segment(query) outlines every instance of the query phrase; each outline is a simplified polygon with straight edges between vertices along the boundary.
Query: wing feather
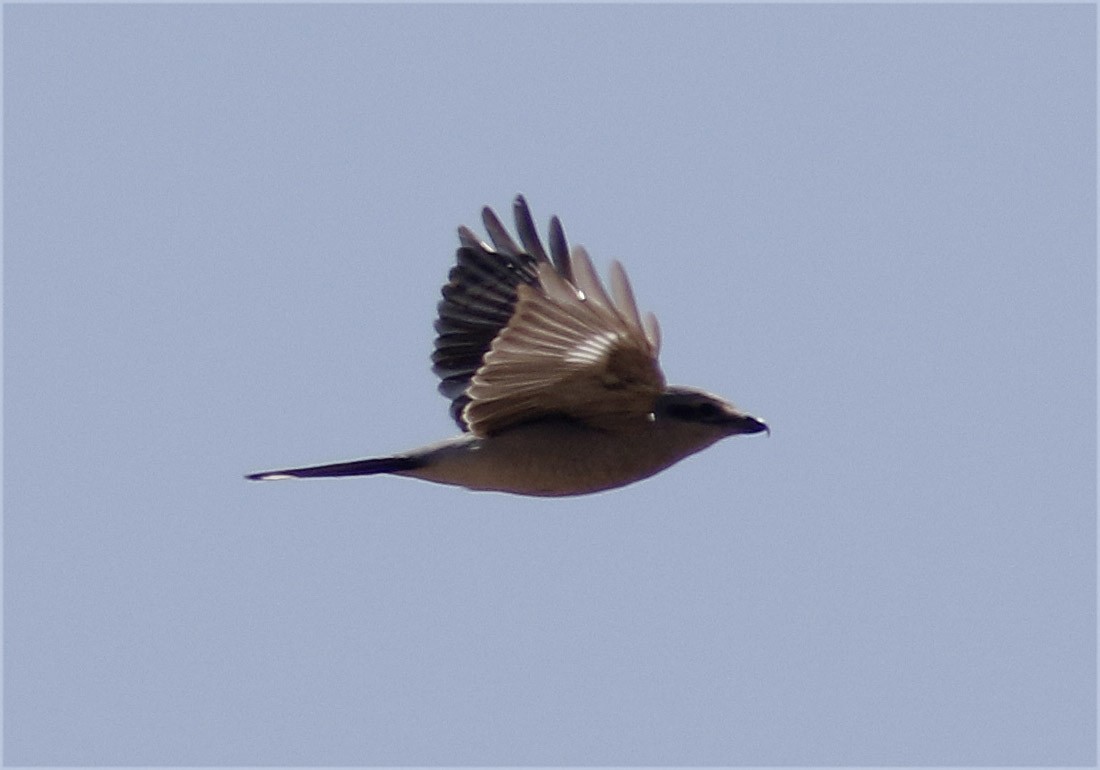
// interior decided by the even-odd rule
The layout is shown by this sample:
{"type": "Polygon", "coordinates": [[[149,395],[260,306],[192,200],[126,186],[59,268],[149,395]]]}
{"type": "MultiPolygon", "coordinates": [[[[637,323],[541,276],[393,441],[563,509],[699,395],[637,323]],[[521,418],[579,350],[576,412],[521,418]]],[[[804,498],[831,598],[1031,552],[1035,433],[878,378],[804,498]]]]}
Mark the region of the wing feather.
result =
{"type": "Polygon", "coordinates": [[[661,334],[657,316],[651,312],[647,312],[644,317],[645,333],[653,348],[659,352],[661,345],[661,334]]]}
{"type": "Polygon", "coordinates": [[[513,209],[516,226],[524,251],[532,256],[539,262],[547,262],[549,259],[539,237],[536,225],[522,196],[518,196],[513,205],[513,209]]]}
{"type": "Polygon", "coordinates": [[[514,207],[518,245],[492,210],[486,207],[481,215],[492,245],[484,243],[467,227],[459,227],[460,246],[439,306],[433,369],[441,378],[440,391],[452,400],[451,412],[460,426],[479,435],[489,435],[519,423],[554,416],[571,418],[596,425],[648,415],[665,384],[658,364],[659,330],[651,313],[642,319],[625,272],[617,262],[611,266],[611,294],[606,290],[584,248],[569,249],[560,220],[552,218],[549,233],[549,255],[542,244],[525,200],[517,195],[514,207]]]}
{"type": "Polygon", "coordinates": [[[613,312],[614,304],[601,283],[589,256],[586,250],[580,246],[576,246],[571,253],[571,260],[573,264],[576,287],[580,290],[586,300],[607,311],[613,312]]]}
{"type": "Polygon", "coordinates": [[[551,217],[549,238],[552,262],[560,275],[567,281],[573,282],[573,272],[570,258],[570,254],[563,227],[558,216],[551,217]]]}
{"type": "Polygon", "coordinates": [[[644,334],[641,318],[629,280],[622,265],[617,261],[612,261],[610,270],[612,294],[616,308],[619,312],[635,330],[644,334]]]}
{"type": "MultiPolygon", "coordinates": [[[[565,416],[598,425],[611,420],[648,415],[665,384],[653,348],[645,334],[631,326],[617,312],[592,301],[573,288],[567,297],[560,292],[563,281],[548,264],[539,265],[539,287],[521,286],[514,316],[495,340],[466,392],[471,402],[465,406],[464,416],[474,432],[485,436],[517,423],[553,415],[565,416]]],[[[573,260],[580,273],[583,260],[573,260]]]]}
{"type": "Polygon", "coordinates": [[[482,213],[483,222],[497,251],[511,257],[524,253],[511,237],[504,226],[491,208],[485,206],[482,213]]]}

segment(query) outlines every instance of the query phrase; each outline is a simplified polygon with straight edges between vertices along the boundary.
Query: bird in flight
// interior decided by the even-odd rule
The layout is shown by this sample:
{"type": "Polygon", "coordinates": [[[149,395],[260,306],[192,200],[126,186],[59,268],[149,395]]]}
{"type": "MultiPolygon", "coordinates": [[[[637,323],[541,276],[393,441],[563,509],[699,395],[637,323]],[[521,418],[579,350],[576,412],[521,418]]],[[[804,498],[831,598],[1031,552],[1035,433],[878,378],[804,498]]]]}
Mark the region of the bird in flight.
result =
{"type": "Polygon", "coordinates": [[[250,480],[392,474],[469,488],[537,496],[579,495],[620,487],[650,476],[728,436],[768,431],[767,425],[716,396],[694,388],[667,385],[658,362],[660,334],[654,315],[640,316],[626,273],[617,261],[610,265],[610,294],[602,284],[584,247],[569,248],[559,219],[551,218],[547,254],[523,196],[517,196],[513,205],[518,245],[488,206],[481,213],[492,244],[483,243],[468,227],[460,227],[456,260],[438,306],[432,371],[442,379],[438,390],[451,401],[451,415],[463,432],[458,436],[392,456],[248,474],[250,480]]]}

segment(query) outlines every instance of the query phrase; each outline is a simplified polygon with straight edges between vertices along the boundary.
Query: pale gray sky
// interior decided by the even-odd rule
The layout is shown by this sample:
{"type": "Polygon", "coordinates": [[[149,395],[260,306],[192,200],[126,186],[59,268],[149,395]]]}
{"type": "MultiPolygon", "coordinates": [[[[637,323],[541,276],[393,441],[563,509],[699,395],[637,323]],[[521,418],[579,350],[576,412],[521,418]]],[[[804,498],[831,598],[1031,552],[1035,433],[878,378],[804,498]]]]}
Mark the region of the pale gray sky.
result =
{"type": "Polygon", "coordinates": [[[603,765],[1076,765],[1096,762],[1096,10],[1093,5],[273,6],[9,5],[4,8],[5,763],[18,765],[603,765]],[[525,192],[541,227],[555,212],[601,268],[623,259],[642,306],[661,317],[668,380],[711,389],[771,423],[772,436],[730,440],[638,486],[567,501],[524,499],[388,478],[246,484],[245,471],[390,453],[454,431],[428,366],[434,307],[463,223],[479,229],[482,204],[507,211],[514,193],[525,192]]]}

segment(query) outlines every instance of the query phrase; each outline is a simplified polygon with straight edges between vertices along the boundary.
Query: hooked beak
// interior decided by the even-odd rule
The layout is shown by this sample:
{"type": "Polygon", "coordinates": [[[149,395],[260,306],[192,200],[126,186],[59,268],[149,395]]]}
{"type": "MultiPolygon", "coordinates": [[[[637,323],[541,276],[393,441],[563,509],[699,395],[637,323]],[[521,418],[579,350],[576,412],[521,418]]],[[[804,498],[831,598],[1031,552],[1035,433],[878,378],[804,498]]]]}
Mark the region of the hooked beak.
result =
{"type": "Polygon", "coordinates": [[[767,432],[770,437],[770,429],[766,423],[751,416],[742,414],[737,416],[730,420],[730,424],[734,428],[734,432],[738,434],[752,434],[762,432],[767,432]]]}

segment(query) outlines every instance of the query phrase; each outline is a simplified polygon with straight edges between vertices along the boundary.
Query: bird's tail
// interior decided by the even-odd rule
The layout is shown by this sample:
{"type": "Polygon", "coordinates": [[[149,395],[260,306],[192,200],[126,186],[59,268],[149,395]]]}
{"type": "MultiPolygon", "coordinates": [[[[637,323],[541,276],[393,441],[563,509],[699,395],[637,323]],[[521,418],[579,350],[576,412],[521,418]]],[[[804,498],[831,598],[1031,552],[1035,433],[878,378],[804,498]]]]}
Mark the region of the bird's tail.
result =
{"type": "Polygon", "coordinates": [[[365,459],[324,465],[254,473],[244,476],[249,480],[266,480],[288,478],[333,477],[379,474],[413,470],[422,466],[422,461],[410,457],[397,456],[391,457],[365,459]]]}

